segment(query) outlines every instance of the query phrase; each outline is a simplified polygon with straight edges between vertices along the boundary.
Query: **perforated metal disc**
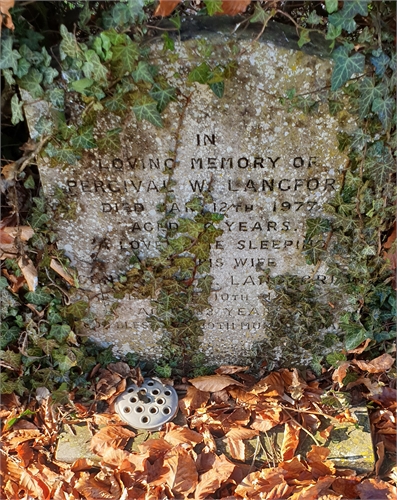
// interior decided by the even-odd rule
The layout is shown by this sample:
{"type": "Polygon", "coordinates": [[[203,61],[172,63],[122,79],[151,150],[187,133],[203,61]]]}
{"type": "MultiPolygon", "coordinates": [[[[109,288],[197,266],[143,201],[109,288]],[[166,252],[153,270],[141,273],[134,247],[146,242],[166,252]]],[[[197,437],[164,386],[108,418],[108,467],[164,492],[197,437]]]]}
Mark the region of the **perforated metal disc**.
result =
{"type": "Polygon", "coordinates": [[[127,388],[117,399],[115,403],[115,408],[120,417],[131,426],[137,429],[154,430],[160,429],[163,424],[173,419],[178,409],[178,397],[174,388],[168,385],[164,385],[159,381],[148,377],[139,388],[136,384],[130,384],[127,388]]]}

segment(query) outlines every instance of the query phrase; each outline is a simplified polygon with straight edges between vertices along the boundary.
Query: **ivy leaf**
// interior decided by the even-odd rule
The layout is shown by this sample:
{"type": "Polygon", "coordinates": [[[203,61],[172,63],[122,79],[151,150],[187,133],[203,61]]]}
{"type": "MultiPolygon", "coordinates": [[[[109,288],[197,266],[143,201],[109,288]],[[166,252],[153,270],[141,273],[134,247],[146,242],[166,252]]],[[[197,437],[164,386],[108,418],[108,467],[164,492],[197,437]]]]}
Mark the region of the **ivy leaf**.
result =
{"type": "Polygon", "coordinates": [[[31,66],[31,65],[26,59],[22,57],[22,58],[18,60],[18,65],[16,73],[15,71],[15,76],[19,77],[17,78],[21,78],[26,75],[27,75],[31,66]]]}
{"type": "Polygon", "coordinates": [[[17,94],[14,94],[11,99],[11,108],[12,114],[11,123],[14,125],[24,120],[22,109],[23,107],[23,102],[19,100],[17,94]]]}
{"type": "Polygon", "coordinates": [[[113,96],[106,100],[105,105],[106,108],[115,113],[124,111],[128,109],[128,105],[126,103],[124,99],[124,95],[120,94],[117,94],[113,96]]]}
{"type": "Polygon", "coordinates": [[[17,62],[21,57],[18,51],[12,48],[13,46],[13,39],[10,37],[3,39],[1,46],[0,69],[12,68],[15,74],[17,70],[17,62]]]}
{"type": "Polygon", "coordinates": [[[15,79],[13,77],[13,71],[12,73],[11,69],[3,69],[2,73],[4,77],[6,82],[10,85],[12,85],[16,83],[15,79]]]}
{"type": "Polygon", "coordinates": [[[390,59],[383,51],[379,50],[380,51],[374,51],[373,54],[370,59],[371,63],[374,65],[375,69],[375,73],[379,76],[383,76],[389,64],[390,60],[390,59]]]}
{"type": "Polygon", "coordinates": [[[136,116],[139,121],[146,120],[158,127],[163,127],[163,124],[161,116],[157,108],[157,103],[153,101],[149,101],[148,99],[142,99],[134,106],[132,108],[136,116]]]}
{"type": "Polygon", "coordinates": [[[168,50],[173,51],[175,50],[175,45],[174,40],[169,36],[170,35],[166,32],[161,35],[162,39],[164,40],[163,49],[164,52],[168,50]]]}
{"type": "Polygon", "coordinates": [[[211,293],[212,285],[214,279],[212,276],[208,275],[206,276],[198,279],[198,283],[197,285],[205,295],[209,295],[211,293]]]}
{"type": "Polygon", "coordinates": [[[88,88],[93,85],[94,81],[94,80],[88,78],[84,78],[79,80],[75,81],[70,84],[71,88],[77,92],[82,93],[88,88]]]}
{"type": "Polygon", "coordinates": [[[385,99],[379,98],[374,99],[372,105],[372,109],[378,116],[382,124],[385,131],[389,131],[395,108],[395,99],[390,96],[385,99]]]}
{"type": "Polygon", "coordinates": [[[51,355],[54,349],[56,349],[59,345],[56,340],[52,339],[49,339],[42,337],[36,341],[36,345],[41,348],[43,352],[47,355],[51,355]]]}
{"type": "Polygon", "coordinates": [[[335,67],[334,67],[331,79],[331,90],[334,91],[344,85],[354,73],[361,73],[364,71],[365,57],[363,54],[357,53],[350,57],[348,47],[342,46],[336,49],[333,53],[333,58],[335,62],[335,67]]]}
{"type": "Polygon", "coordinates": [[[389,176],[394,170],[394,162],[393,157],[389,149],[380,141],[376,141],[369,149],[365,161],[365,171],[378,185],[383,186],[388,180],[389,176]]]}
{"type": "Polygon", "coordinates": [[[27,390],[24,385],[23,382],[22,378],[19,378],[15,381],[8,380],[8,376],[5,372],[1,372],[0,375],[0,380],[1,394],[11,394],[15,392],[22,396],[27,390]]]}
{"type": "Polygon", "coordinates": [[[309,15],[306,20],[306,23],[313,25],[322,24],[323,22],[323,18],[316,13],[315,11],[311,11],[309,15]]]}
{"type": "MultiPolygon", "coordinates": [[[[340,26],[335,26],[332,24],[328,24],[328,29],[326,34],[325,37],[326,40],[334,40],[341,35],[342,29],[340,26]]],[[[332,46],[334,45],[333,43],[332,46]]]]}
{"type": "Polygon", "coordinates": [[[57,150],[56,158],[58,158],[61,162],[66,163],[71,165],[75,164],[78,158],[78,157],[75,153],[75,151],[71,148],[62,148],[57,150]]]}
{"type": "Polygon", "coordinates": [[[135,82],[143,81],[151,83],[154,83],[153,77],[150,71],[150,68],[148,63],[144,61],[139,61],[138,65],[136,70],[131,73],[133,78],[135,82]]]}
{"type": "Polygon", "coordinates": [[[205,84],[208,81],[211,71],[207,63],[204,62],[192,70],[188,75],[188,82],[197,82],[201,84],[205,84]]]}
{"type": "Polygon", "coordinates": [[[64,373],[68,371],[73,367],[77,365],[77,362],[75,356],[73,356],[74,360],[69,356],[65,354],[55,351],[54,355],[53,353],[53,358],[55,362],[54,364],[58,367],[60,371],[64,373]]]}
{"type": "Polygon", "coordinates": [[[310,43],[310,33],[308,29],[302,28],[300,31],[300,37],[298,41],[298,45],[300,48],[304,45],[308,43],[310,43]]]}
{"type": "Polygon", "coordinates": [[[80,300],[81,301],[77,301],[62,309],[62,314],[65,316],[69,315],[73,316],[74,319],[80,320],[84,318],[87,312],[88,307],[88,303],[84,301],[80,300]]]}
{"type": "Polygon", "coordinates": [[[334,25],[341,27],[350,33],[356,28],[356,24],[354,21],[354,17],[358,14],[364,16],[368,16],[368,4],[370,0],[350,0],[344,2],[342,10],[332,14],[328,18],[329,22],[334,25]]]}
{"type": "Polygon", "coordinates": [[[57,342],[62,343],[67,339],[71,330],[70,326],[67,324],[55,324],[57,325],[52,325],[48,337],[51,338],[55,339],[57,342]]]}
{"type": "Polygon", "coordinates": [[[26,301],[35,305],[46,305],[50,303],[53,299],[53,297],[42,289],[41,288],[37,288],[35,292],[30,292],[26,293],[25,298],[26,301]]]}
{"type": "Polygon", "coordinates": [[[194,197],[193,199],[186,203],[186,208],[188,208],[194,211],[200,212],[203,206],[202,200],[198,197],[194,197]]]}
{"type": "Polygon", "coordinates": [[[42,97],[44,93],[43,89],[40,85],[43,79],[43,75],[39,70],[35,68],[31,68],[27,75],[23,76],[18,82],[21,87],[26,90],[31,94],[33,98],[37,98],[42,97]]]}
{"type": "Polygon", "coordinates": [[[319,217],[317,218],[311,218],[307,219],[306,239],[310,240],[312,238],[317,235],[321,234],[325,232],[330,232],[331,228],[329,220],[319,217]]]}
{"type": "Polygon", "coordinates": [[[139,51],[138,47],[135,43],[128,41],[122,45],[118,45],[114,46],[112,50],[113,52],[112,63],[115,71],[118,76],[123,76],[127,73],[131,72],[135,66],[135,62],[139,56],[139,51]]]}
{"type": "Polygon", "coordinates": [[[41,62],[42,63],[44,58],[42,53],[35,51],[30,50],[26,45],[22,45],[19,50],[20,55],[27,60],[30,64],[38,67],[42,66],[41,62]]]}
{"type": "Polygon", "coordinates": [[[91,126],[85,129],[86,130],[79,131],[79,135],[75,137],[71,140],[71,143],[74,148],[81,149],[79,148],[86,149],[91,149],[96,147],[97,146],[95,141],[93,137],[93,126],[91,126]]]}
{"type": "Polygon", "coordinates": [[[195,245],[190,249],[190,253],[194,254],[197,258],[203,260],[207,260],[209,256],[210,250],[210,244],[202,241],[201,241],[195,245]]]}
{"type": "Polygon", "coordinates": [[[72,58],[81,58],[82,52],[76,39],[74,35],[68,32],[67,28],[63,24],[60,27],[60,33],[62,37],[62,40],[59,47],[61,60],[64,60],[68,56],[72,58]]]}
{"type": "Polygon", "coordinates": [[[9,350],[4,351],[0,351],[0,359],[12,368],[19,371],[19,370],[21,366],[21,361],[22,355],[19,353],[15,353],[11,350],[7,349],[9,350]]]}
{"type": "Polygon", "coordinates": [[[43,59],[43,64],[45,67],[49,67],[51,62],[51,57],[48,53],[45,47],[43,45],[41,52],[43,59]]]}
{"type": "Polygon", "coordinates": [[[209,86],[213,92],[218,98],[222,98],[224,93],[224,81],[220,81],[218,82],[210,83],[209,86]]]}
{"type": "Polygon", "coordinates": [[[346,332],[345,341],[345,346],[347,351],[354,349],[358,346],[368,338],[369,338],[368,332],[360,325],[352,323],[342,323],[341,328],[346,332]]]}
{"type": "Polygon", "coordinates": [[[328,355],[326,357],[327,362],[334,367],[338,367],[340,363],[347,360],[346,355],[340,352],[336,352],[328,355]]]}
{"type": "Polygon", "coordinates": [[[35,126],[35,128],[39,134],[43,136],[46,135],[51,135],[54,130],[54,126],[53,122],[46,117],[45,116],[41,116],[35,126]]]}
{"type": "Polygon", "coordinates": [[[44,68],[43,75],[43,83],[48,85],[52,84],[54,79],[58,76],[59,73],[58,72],[55,68],[49,67],[48,68],[44,68]]]}
{"type": "Polygon", "coordinates": [[[117,151],[120,146],[120,134],[122,131],[122,129],[118,127],[119,128],[112,129],[106,132],[105,136],[98,140],[98,145],[100,149],[105,150],[111,152],[117,151]]]}
{"type": "Polygon", "coordinates": [[[375,86],[373,80],[370,78],[366,77],[361,81],[359,89],[360,90],[359,111],[359,115],[362,120],[365,117],[371,109],[372,102],[376,99],[382,96],[381,92],[379,88],[375,86]]]}
{"type": "Polygon", "coordinates": [[[194,238],[197,238],[199,235],[204,229],[204,224],[195,222],[194,220],[186,218],[186,219],[179,218],[178,220],[179,226],[179,231],[187,233],[194,238]]]}
{"type": "Polygon", "coordinates": [[[222,0],[204,0],[204,3],[206,7],[208,15],[212,16],[217,13],[222,13],[222,0]]]}
{"type": "Polygon", "coordinates": [[[54,88],[49,91],[47,91],[48,98],[51,103],[53,107],[57,108],[58,110],[62,110],[64,107],[64,92],[62,89],[58,88],[54,88]]]}
{"type": "Polygon", "coordinates": [[[4,349],[6,347],[17,340],[19,336],[21,331],[19,330],[21,329],[16,326],[12,326],[11,328],[8,328],[7,322],[3,322],[1,326],[0,345],[0,349],[4,349]]]}
{"type": "Polygon", "coordinates": [[[330,14],[338,10],[338,0],[325,0],[325,4],[327,12],[328,13],[330,14]]]}
{"type": "Polygon", "coordinates": [[[170,247],[173,248],[176,253],[180,253],[184,251],[191,245],[192,241],[189,237],[185,236],[179,236],[179,237],[172,239],[169,240],[170,247]]]}
{"type": "Polygon", "coordinates": [[[175,100],[175,87],[167,87],[166,89],[162,89],[157,86],[149,92],[150,96],[157,101],[157,108],[160,113],[164,110],[170,101],[175,100]]]}
{"type": "Polygon", "coordinates": [[[329,112],[331,116],[335,116],[337,113],[343,109],[344,109],[344,105],[343,102],[338,101],[334,100],[329,100],[328,103],[329,108],[329,112]]]}
{"type": "Polygon", "coordinates": [[[84,53],[86,62],[83,65],[82,70],[85,77],[91,79],[95,79],[95,81],[107,81],[107,67],[103,66],[97,54],[94,50],[89,50],[84,53]]]}

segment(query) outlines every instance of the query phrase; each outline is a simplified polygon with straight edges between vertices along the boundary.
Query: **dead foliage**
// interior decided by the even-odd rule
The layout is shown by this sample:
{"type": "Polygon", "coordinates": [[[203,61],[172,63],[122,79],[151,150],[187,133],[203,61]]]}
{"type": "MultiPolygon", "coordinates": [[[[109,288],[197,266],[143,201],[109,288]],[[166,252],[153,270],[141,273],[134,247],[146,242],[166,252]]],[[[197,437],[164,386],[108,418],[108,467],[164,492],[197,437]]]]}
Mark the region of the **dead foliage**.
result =
{"type": "MultiPolygon", "coordinates": [[[[297,454],[301,440],[319,429],[322,418],[328,418],[333,423],[320,432],[324,439],[328,437],[335,423],[354,420],[352,414],[344,408],[335,409],[322,403],[325,391],[310,373],[304,378],[295,370],[282,369],[259,380],[245,374],[247,367],[221,367],[212,375],[194,378],[177,387],[182,390],[179,405],[186,424],[180,425],[170,422],[132,451],[128,444],[137,435],[111,411],[115,397],[125,388],[127,378],[140,385],[143,377],[138,369],[132,369],[124,362],[108,364],[107,369],[96,367],[91,376],[97,395],[97,406],[75,402],[71,408],[52,405],[49,392],[40,387],[36,399],[24,404],[13,394],[3,398],[0,415],[3,419],[1,450],[2,499],[24,498],[64,500],[69,499],[137,499],[188,498],[199,500],[208,498],[317,500],[322,499],[391,499],[396,497],[397,469],[384,470],[387,456],[396,452],[396,390],[383,384],[384,371],[391,367],[389,354],[370,361],[355,359],[333,373],[334,389],[343,382],[342,375],[350,369],[356,373],[362,397],[371,401],[374,408],[371,419],[378,458],[373,475],[359,475],[349,469],[338,469],[328,457],[329,449],[313,444],[305,457],[297,454]],[[92,431],[91,449],[99,458],[98,463],[83,457],[72,464],[57,461],[53,456],[61,426],[84,421],[92,431]],[[285,427],[281,446],[265,459],[258,460],[258,451],[264,435],[281,425],[285,427]],[[102,414],[95,410],[101,406],[108,405],[108,411],[102,414]],[[258,444],[252,454],[252,442],[258,444]]],[[[329,384],[331,373],[324,383],[329,384]]]]}

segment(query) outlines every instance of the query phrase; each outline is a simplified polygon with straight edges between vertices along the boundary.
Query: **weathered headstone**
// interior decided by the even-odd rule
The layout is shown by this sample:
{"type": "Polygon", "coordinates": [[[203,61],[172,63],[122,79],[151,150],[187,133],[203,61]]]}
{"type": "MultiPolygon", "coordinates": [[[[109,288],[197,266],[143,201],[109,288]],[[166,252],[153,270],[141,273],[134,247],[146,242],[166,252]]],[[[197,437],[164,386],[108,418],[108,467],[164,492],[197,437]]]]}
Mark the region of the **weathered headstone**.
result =
{"type": "MultiPolygon", "coordinates": [[[[302,252],[307,218],[322,215],[322,205],[334,195],[339,186],[346,159],[338,150],[337,133],[350,122],[344,115],[345,124],[330,116],[327,104],[321,104],[318,113],[309,115],[298,109],[288,110],[278,99],[293,87],[299,95],[318,91],[330,84],[331,60],[299,50],[289,29],[272,27],[259,42],[252,43],[253,32],[237,42],[230,28],[223,30],[192,30],[175,44],[178,57],[168,60],[157,47],[160,70],[179,90],[176,102],[171,102],[163,115],[164,127],[160,129],[145,121],[138,122],[132,112],[122,118],[105,111],[99,113],[94,133],[99,137],[107,130],[120,129],[121,148],[115,155],[104,155],[94,149],[86,153],[78,163],[62,168],[50,168],[49,160],[44,158],[39,168],[45,193],[54,210],[60,245],[78,269],[81,289],[87,291],[97,326],[87,332],[96,340],[113,344],[118,353],[136,352],[151,359],[161,357],[160,332],[153,332],[146,320],[151,308],[149,301],[125,297],[114,309],[115,300],[105,284],[107,278],[116,279],[128,269],[128,261],[135,252],[141,258],[158,255],[158,235],[165,231],[157,226],[162,216],[155,208],[164,201],[166,181],[164,169],[173,168],[173,193],[172,209],[178,217],[189,217],[190,212],[184,205],[205,190],[209,189],[214,201],[206,208],[226,216],[219,226],[224,232],[211,249],[211,274],[214,278],[210,301],[212,308],[204,312],[202,350],[212,362],[241,362],[249,354],[253,344],[267,336],[264,299],[271,297],[265,284],[259,282],[260,268],[270,268],[273,275],[288,273],[312,276],[323,284],[331,281],[324,269],[306,265],[302,252]],[[220,63],[230,58],[235,46],[240,52],[237,72],[226,84],[224,96],[219,100],[206,84],[186,84],[186,74],[200,62],[199,50],[203,45],[212,46],[211,60],[220,63]],[[58,210],[61,203],[67,210],[58,210]]],[[[74,120],[78,120],[78,113],[73,109],[74,120]]]]}

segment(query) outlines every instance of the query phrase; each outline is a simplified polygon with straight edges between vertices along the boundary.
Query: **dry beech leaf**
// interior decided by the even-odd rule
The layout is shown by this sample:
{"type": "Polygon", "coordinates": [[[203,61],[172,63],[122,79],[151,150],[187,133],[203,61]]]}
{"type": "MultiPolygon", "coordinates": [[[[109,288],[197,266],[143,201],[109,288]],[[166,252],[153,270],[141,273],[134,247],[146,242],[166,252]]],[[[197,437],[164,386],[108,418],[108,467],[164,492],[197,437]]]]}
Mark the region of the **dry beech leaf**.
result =
{"type": "Polygon", "coordinates": [[[353,360],[351,364],[356,364],[361,370],[366,371],[370,373],[378,373],[386,371],[392,367],[395,363],[395,359],[389,354],[385,353],[380,356],[374,359],[369,361],[357,360],[353,360]]]}
{"type": "Polygon", "coordinates": [[[205,406],[210,396],[210,393],[206,391],[202,391],[193,386],[187,386],[187,392],[184,398],[179,401],[179,407],[183,414],[188,416],[197,409],[205,406]]]}
{"type": "Polygon", "coordinates": [[[321,497],[321,493],[329,488],[335,480],[335,477],[331,477],[327,476],[328,477],[320,477],[316,482],[316,483],[302,489],[297,493],[293,494],[290,498],[290,500],[319,500],[321,497]]]}
{"type": "Polygon", "coordinates": [[[9,11],[13,6],[14,8],[15,0],[0,0],[0,33],[2,24],[7,28],[11,30],[14,30],[14,25],[10,14],[9,11]]]}
{"type": "Polygon", "coordinates": [[[253,393],[265,395],[269,397],[283,396],[284,392],[284,381],[280,373],[276,372],[272,372],[267,376],[259,381],[251,390],[253,393]]]}
{"type": "Polygon", "coordinates": [[[330,451],[328,448],[312,445],[311,450],[307,453],[306,460],[308,464],[310,470],[314,478],[317,479],[323,476],[333,475],[335,473],[335,469],[334,464],[326,459],[330,453],[330,451]]]}
{"type": "Polygon", "coordinates": [[[178,426],[172,423],[166,424],[166,433],[164,439],[168,442],[173,445],[178,445],[184,443],[194,446],[199,443],[203,441],[203,436],[199,433],[192,430],[186,427],[178,426]]]}
{"type": "Polygon", "coordinates": [[[193,386],[202,391],[216,392],[221,390],[229,386],[234,385],[242,386],[243,384],[235,380],[227,375],[210,375],[206,376],[203,376],[188,380],[193,386]]]}
{"type": "Polygon", "coordinates": [[[361,500],[391,500],[397,498],[397,488],[394,486],[386,482],[379,479],[374,479],[365,479],[364,481],[357,485],[357,490],[359,491],[361,500]]]}
{"type": "Polygon", "coordinates": [[[250,439],[259,434],[259,430],[254,430],[241,427],[236,427],[238,428],[233,428],[228,431],[225,436],[227,440],[232,458],[243,461],[245,460],[245,445],[243,440],[250,439]]]}
{"type": "Polygon", "coordinates": [[[249,368],[249,366],[245,366],[227,365],[223,365],[216,369],[215,372],[216,374],[221,375],[233,374],[247,371],[249,368]]]}
{"type": "Polygon", "coordinates": [[[237,14],[245,12],[245,11],[247,7],[251,2],[251,0],[222,0],[222,13],[225,14],[233,16],[237,15],[237,14]]]}
{"type": "Polygon", "coordinates": [[[251,473],[245,477],[241,483],[236,488],[235,493],[244,498],[261,499],[281,499],[290,498],[290,493],[292,492],[293,488],[288,485],[284,477],[285,471],[279,467],[274,468],[264,468],[259,471],[251,473]]]}
{"type": "Polygon", "coordinates": [[[165,17],[170,15],[174,10],[181,0],[159,0],[159,4],[156,9],[154,13],[154,16],[160,16],[165,17]]]}
{"type": "Polygon", "coordinates": [[[236,468],[235,464],[231,463],[224,455],[219,456],[213,455],[213,462],[209,470],[200,475],[200,479],[195,492],[194,500],[202,500],[211,498],[216,491],[227,481],[236,468]]]}
{"type": "Polygon", "coordinates": [[[343,386],[343,379],[345,378],[348,369],[352,362],[348,361],[343,361],[338,368],[336,368],[332,375],[332,380],[337,383],[341,386],[343,386]]]}
{"type": "Polygon", "coordinates": [[[183,494],[186,499],[188,494],[195,490],[198,480],[198,474],[196,468],[195,463],[190,455],[182,445],[178,445],[167,453],[164,460],[164,464],[168,466],[170,470],[166,481],[174,494],[183,494]]]}
{"type": "Polygon", "coordinates": [[[28,285],[29,290],[34,292],[38,284],[38,275],[37,270],[34,265],[31,259],[25,257],[21,257],[18,261],[18,266],[19,266],[26,281],[28,285]]]}
{"type": "Polygon", "coordinates": [[[342,496],[342,498],[351,499],[355,499],[359,498],[359,494],[356,487],[360,480],[359,478],[350,478],[352,477],[347,478],[337,477],[332,484],[332,488],[335,493],[342,496]]]}
{"type": "Polygon", "coordinates": [[[360,354],[363,352],[364,352],[368,345],[371,341],[371,339],[367,339],[355,349],[348,351],[349,354],[360,354]]]}
{"type": "Polygon", "coordinates": [[[75,286],[75,281],[73,277],[60,265],[58,261],[53,258],[51,258],[50,267],[52,269],[58,274],[68,283],[72,286],[75,286]]]}
{"type": "Polygon", "coordinates": [[[16,448],[17,453],[19,458],[21,459],[23,467],[28,467],[29,463],[30,463],[34,456],[34,452],[31,446],[28,442],[24,442],[24,443],[19,444],[16,448]]]}
{"type": "Polygon", "coordinates": [[[130,438],[135,437],[135,433],[131,431],[125,427],[117,425],[109,425],[99,430],[93,437],[91,441],[91,448],[93,452],[100,455],[108,446],[115,448],[124,448],[130,438]]]}
{"type": "Polygon", "coordinates": [[[299,425],[295,421],[290,420],[285,423],[285,428],[281,450],[281,455],[283,460],[289,460],[293,458],[299,443],[300,429],[299,425]]]}
{"type": "Polygon", "coordinates": [[[159,438],[157,439],[150,439],[140,444],[139,445],[139,450],[143,453],[148,453],[152,456],[153,455],[158,455],[163,454],[167,452],[172,449],[172,445],[163,438],[159,438]]]}

